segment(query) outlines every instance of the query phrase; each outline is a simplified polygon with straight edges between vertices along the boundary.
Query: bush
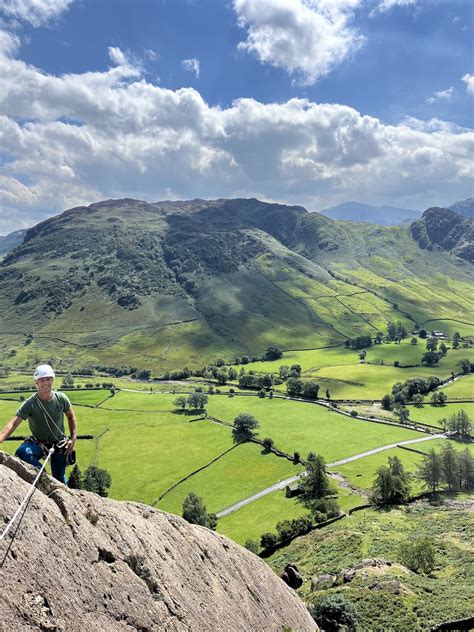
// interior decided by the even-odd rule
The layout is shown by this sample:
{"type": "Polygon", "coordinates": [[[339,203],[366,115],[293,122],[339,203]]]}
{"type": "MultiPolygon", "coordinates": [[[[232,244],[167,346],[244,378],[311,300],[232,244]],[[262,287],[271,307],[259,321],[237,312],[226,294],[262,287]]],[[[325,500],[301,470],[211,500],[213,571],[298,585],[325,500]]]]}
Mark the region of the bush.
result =
{"type": "Polygon", "coordinates": [[[320,627],[327,632],[333,632],[345,630],[354,632],[357,628],[358,614],[354,605],[341,593],[335,593],[326,596],[316,602],[310,610],[311,615],[320,627]]]}
{"type": "Polygon", "coordinates": [[[429,574],[434,569],[436,552],[433,539],[426,537],[415,540],[402,542],[399,547],[399,558],[402,563],[415,573],[420,573],[429,574]]]}
{"type": "Polygon", "coordinates": [[[190,492],[183,502],[183,518],[192,524],[197,524],[215,530],[217,523],[217,518],[215,514],[208,513],[200,497],[193,492],[190,492]]]}
{"type": "Polygon", "coordinates": [[[262,443],[266,450],[270,450],[274,447],[274,443],[273,439],[267,437],[263,439],[262,443]]]}
{"type": "Polygon", "coordinates": [[[255,540],[249,539],[245,542],[244,546],[245,548],[255,554],[258,554],[259,550],[259,546],[258,544],[255,540]]]}
{"type": "Polygon", "coordinates": [[[358,412],[355,410],[351,410],[350,413],[351,417],[358,417],[358,412]]]}

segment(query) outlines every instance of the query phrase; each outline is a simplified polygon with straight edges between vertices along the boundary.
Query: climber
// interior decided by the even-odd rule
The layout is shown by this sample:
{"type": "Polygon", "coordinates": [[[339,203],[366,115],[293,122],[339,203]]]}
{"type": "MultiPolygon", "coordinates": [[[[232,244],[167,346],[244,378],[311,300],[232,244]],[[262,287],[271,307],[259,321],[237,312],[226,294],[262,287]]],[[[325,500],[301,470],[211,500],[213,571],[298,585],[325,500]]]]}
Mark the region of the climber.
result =
{"type": "Polygon", "coordinates": [[[37,468],[41,467],[40,459],[44,458],[52,446],[55,448],[51,458],[51,468],[53,477],[65,484],[66,480],[65,476],[66,466],[75,462],[75,456],[74,447],[77,435],[76,426],[76,418],[69,399],[64,393],[52,390],[55,373],[50,365],[40,365],[35,369],[34,376],[37,392],[21,404],[16,413],[0,433],[0,444],[4,441],[13,433],[23,420],[28,419],[31,436],[26,438],[16,451],[15,455],[24,461],[33,465],[37,468]],[[68,420],[70,438],[64,434],[64,413],[68,420]]]}

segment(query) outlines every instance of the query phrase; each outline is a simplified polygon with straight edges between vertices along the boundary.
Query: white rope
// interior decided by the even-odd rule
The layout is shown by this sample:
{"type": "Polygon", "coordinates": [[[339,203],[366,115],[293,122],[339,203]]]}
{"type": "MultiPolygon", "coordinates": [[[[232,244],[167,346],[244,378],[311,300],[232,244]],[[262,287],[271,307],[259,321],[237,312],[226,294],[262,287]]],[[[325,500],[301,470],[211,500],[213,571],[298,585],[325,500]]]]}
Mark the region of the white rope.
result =
{"type": "Polygon", "coordinates": [[[2,541],[10,529],[18,515],[19,515],[22,509],[28,501],[35,489],[37,483],[40,477],[46,466],[49,459],[54,451],[54,447],[51,447],[45,460],[42,466],[33,482],[29,491],[27,495],[20,505],[15,513],[0,536],[0,541],[2,541]]]}

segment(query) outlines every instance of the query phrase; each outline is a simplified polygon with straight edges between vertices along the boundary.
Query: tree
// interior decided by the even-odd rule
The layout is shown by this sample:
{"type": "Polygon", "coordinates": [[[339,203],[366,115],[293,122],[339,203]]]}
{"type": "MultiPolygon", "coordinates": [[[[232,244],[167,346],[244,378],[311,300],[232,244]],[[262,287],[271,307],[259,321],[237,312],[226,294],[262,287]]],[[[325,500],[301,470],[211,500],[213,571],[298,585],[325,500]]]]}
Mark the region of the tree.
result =
{"type": "Polygon", "coordinates": [[[453,343],[452,345],[453,349],[458,349],[460,344],[461,336],[459,332],[455,332],[453,335],[453,343]]]}
{"type": "Polygon", "coordinates": [[[465,411],[462,409],[449,417],[448,422],[448,427],[449,431],[454,433],[463,438],[469,438],[472,428],[472,423],[470,418],[465,411]]]}
{"type": "Polygon", "coordinates": [[[108,497],[108,492],[112,482],[111,477],[108,471],[94,466],[90,466],[84,471],[83,482],[83,489],[96,493],[103,497],[108,497]]]}
{"type": "Polygon", "coordinates": [[[463,374],[467,374],[470,373],[471,369],[471,364],[469,360],[470,359],[463,359],[458,362],[458,366],[459,366],[463,374]]]}
{"type": "Polygon", "coordinates": [[[437,391],[432,394],[431,401],[432,405],[437,406],[443,406],[447,400],[447,395],[443,392],[441,391],[437,391]]]}
{"type": "Polygon", "coordinates": [[[187,404],[191,410],[195,410],[202,411],[206,406],[208,402],[208,395],[199,392],[195,392],[188,396],[186,400],[187,404]]]}
{"type": "Polygon", "coordinates": [[[418,336],[422,339],[426,339],[427,337],[427,331],[423,328],[421,328],[418,333],[418,336]]]}
{"type": "Polygon", "coordinates": [[[193,492],[190,492],[183,501],[183,510],[182,517],[192,524],[197,524],[215,530],[217,523],[217,518],[215,514],[208,513],[200,497],[193,492]]]}
{"type": "Polygon", "coordinates": [[[408,422],[409,418],[409,410],[406,406],[402,405],[398,405],[396,409],[396,413],[398,414],[400,423],[405,424],[408,422]]]}
{"type": "Polygon", "coordinates": [[[289,377],[287,381],[287,394],[291,397],[298,397],[301,393],[303,389],[303,382],[299,378],[293,377],[289,377]]]}
{"type": "Polygon", "coordinates": [[[425,486],[430,489],[434,493],[436,492],[442,477],[442,463],[440,455],[432,448],[427,455],[423,456],[418,468],[418,477],[423,481],[425,486]]]}
{"type": "Polygon", "coordinates": [[[253,431],[259,427],[258,421],[251,415],[247,413],[241,413],[234,419],[233,428],[233,433],[236,440],[248,439],[254,436],[254,432],[253,431]]]}
{"type": "Polygon", "coordinates": [[[378,331],[375,337],[375,344],[381,344],[383,339],[383,333],[379,331],[378,331]]]}
{"type": "Polygon", "coordinates": [[[442,478],[450,490],[457,487],[459,480],[459,460],[458,455],[451,442],[446,442],[442,447],[441,451],[442,471],[442,478]]]}
{"type": "Polygon", "coordinates": [[[421,407],[423,406],[424,398],[422,394],[420,393],[416,393],[411,399],[412,403],[417,407],[421,407]]]}
{"type": "Polygon", "coordinates": [[[72,469],[69,475],[67,482],[68,487],[72,489],[83,489],[83,483],[81,470],[77,464],[75,464],[72,469]]]}
{"type": "Polygon", "coordinates": [[[270,532],[269,532],[262,534],[260,544],[263,549],[267,549],[272,548],[277,544],[278,540],[276,535],[270,532]]]}
{"type": "Polygon", "coordinates": [[[443,356],[447,354],[448,349],[445,343],[443,342],[441,342],[440,347],[440,352],[443,356]]]}
{"type": "Polygon", "coordinates": [[[317,399],[319,392],[319,384],[313,381],[303,383],[302,389],[302,396],[309,399],[317,399]]]}
{"type": "Polygon", "coordinates": [[[474,458],[469,448],[464,448],[466,449],[459,454],[459,487],[468,491],[472,490],[474,487],[474,458]]]}
{"type": "Polygon", "coordinates": [[[328,632],[333,632],[344,631],[351,632],[357,630],[358,614],[356,608],[342,593],[334,593],[323,597],[316,602],[310,610],[312,616],[320,628],[328,632]]]}
{"type": "Polygon", "coordinates": [[[184,410],[186,407],[187,401],[186,396],[179,396],[174,400],[173,405],[177,408],[179,408],[184,410]]]}
{"type": "Polygon", "coordinates": [[[302,368],[299,364],[295,364],[290,367],[288,374],[288,378],[289,377],[299,378],[301,376],[301,372],[302,368]]]}
{"type": "Polygon", "coordinates": [[[328,388],[326,388],[326,394],[325,392],[326,398],[328,401],[331,398],[330,389],[328,388]]]}
{"type": "Polygon", "coordinates": [[[426,348],[427,350],[432,352],[436,351],[438,346],[438,342],[436,338],[432,337],[431,337],[427,340],[426,344],[426,348]]]}
{"type": "Polygon", "coordinates": [[[249,363],[249,361],[250,361],[248,356],[245,355],[240,358],[240,363],[245,365],[249,363]]]}
{"type": "Polygon", "coordinates": [[[262,443],[265,449],[269,451],[274,447],[274,442],[272,438],[271,438],[268,437],[263,439],[262,443]]]}
{"type": "Polygon", "coordinates": [[[323,498],[331,493],[331,489],[330,480],[326,473],[326,465],[323,457],[310,452],[307,458],[307,475],[301,480],[300,487],[302,491],[302,498],[304,503],[311,509],[313,501],[323,498]]]}
{"type": "Polygon", "coordinates": [[[71,372],[67,372],[65,376],[63,377],[61,387],[64,388],[74,388],[75,381],[73,376],[71,372]]]}
{"type": "Polygon", "coordinates": [[[414,345],[418,344],[418,339],[416,337],[412,337],[411,340],[411,344],[414,345]]]}
{"type": "Polygon", "coordinates": [[[439,362],[440,357],[438,353],[434,351],[428,351],[423,354],[423,355],[421,359],[421,363],[426,365],[428,366],[432,366],[439,362]]]}
{"type": "Polygon", "coordinates": [[[372,499],[375,504],[382,505],[389,505],[404,502],[409,498],[410,490],[409,476],[404,470],[403,465],[398,457],[389,457],[388,462],[388,466],[382,466],[378,468],[373,484],[372,491],[372,499]]]}
{"type": "Polygon", "coordinates": [[[434,569],[436,561],[436,551],[433,539],[424,537],[412,541],[408,540],[400,544],[399,551],[399,556],[400,562],[416,573],[420,573],[429,574],[434,569]]]}
{"type": "Polygon", "coordinates": [[[270,361],[279,359],[283,356],[283,352],[281,350],[278,346],[274,344],[268,347],[262,359],[270,361]]]}
{"type": "Polygon", "coordinates": [[[287,379],[289,371],[289,367],[286,365],[281,365],[279,368],[279,375],[280,379],[285,380],[287,379]]]}
{"type": "Polygon", "coordinates": [[[393,410],[394,399],[392,395],[388,394],[387,394],[382,397],[381,404],[383,409],[389,411],[393,410]]]}

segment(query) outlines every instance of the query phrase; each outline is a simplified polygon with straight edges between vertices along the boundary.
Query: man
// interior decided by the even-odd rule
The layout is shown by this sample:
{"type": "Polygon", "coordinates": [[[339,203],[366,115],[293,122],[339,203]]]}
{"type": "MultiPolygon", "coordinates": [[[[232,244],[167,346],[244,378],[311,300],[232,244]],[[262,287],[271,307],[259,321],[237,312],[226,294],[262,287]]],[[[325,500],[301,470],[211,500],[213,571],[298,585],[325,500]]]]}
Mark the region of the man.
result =
{"type": "Polygon", "coordinates": [[[52,366],[46,365],[40,365],[35,369],[34,377],[38,391],[20,405],[15,415],[0,433],[0,444],[4,441],[13,433],[23,420],[28,419],[30,430],[32,434],[16,451],[16,456],[40,469],[40,460],[46,456],[52,445],[56,446],[51,458],[51,468],[53,477],[66,484],[65,472],[68,456],[72,454],[77,436],[75,415],[68,397],[63,393],[51,390],[55,376],[52,366]],[[64,413],[68,420],[70,435],[69,440],[64,433],[64,413]]]}

